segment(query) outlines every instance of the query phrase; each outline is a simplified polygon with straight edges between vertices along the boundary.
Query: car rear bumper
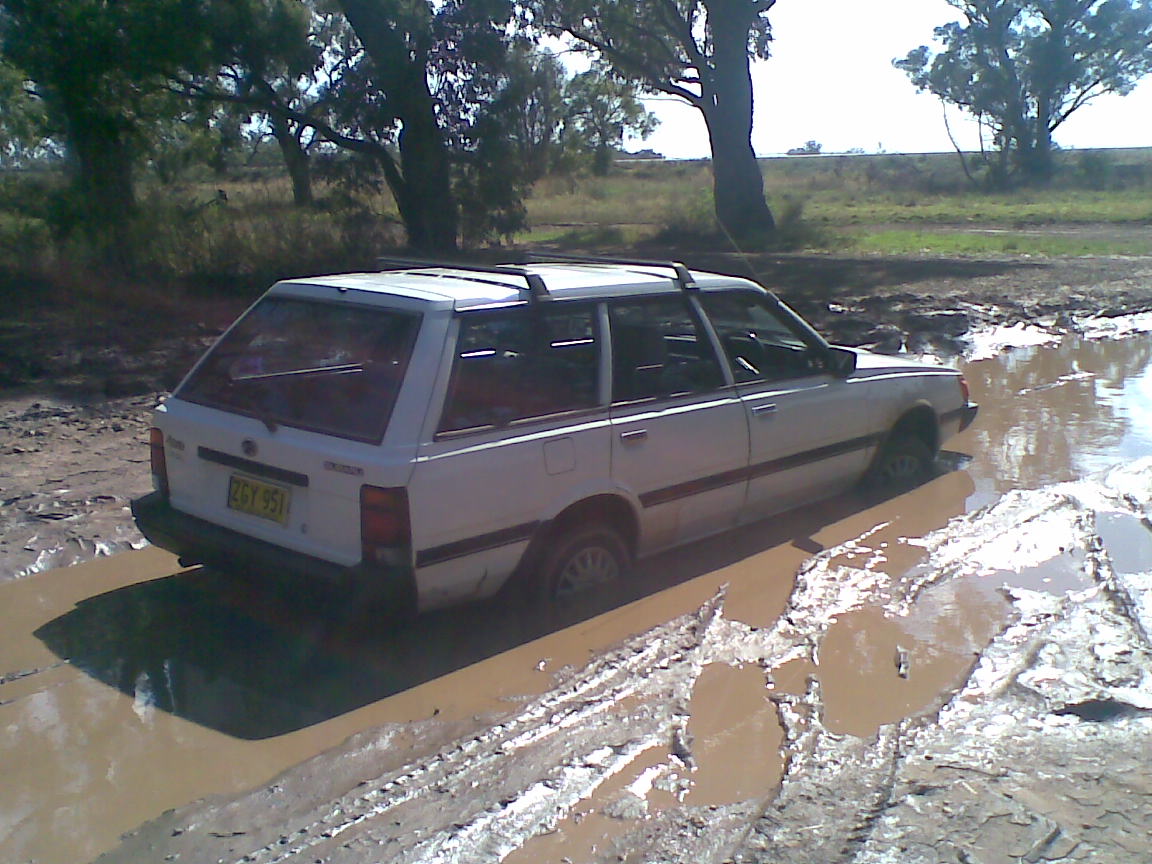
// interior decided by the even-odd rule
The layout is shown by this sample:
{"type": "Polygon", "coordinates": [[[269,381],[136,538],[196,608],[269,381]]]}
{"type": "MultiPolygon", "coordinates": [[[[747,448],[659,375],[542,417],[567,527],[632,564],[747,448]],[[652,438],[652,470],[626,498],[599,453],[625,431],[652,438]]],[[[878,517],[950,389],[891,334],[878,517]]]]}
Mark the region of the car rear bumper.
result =
{"type": "Polygon", "coordinates": [[[960,422],[959,429],[961,432],[967,429],[975,420],[979,410],[979,406],[975,403],[969,402],[960,409],[960,422]]]}
{"type": "Polygon", "coordinates": [[[176,554],[184,565],[203,564],[226,573],[261,575],[279,582],[310,584],[325,583],[337,590],[347,590],[367,599],[382,600],[404,612],[415,612],[415,590],[412,570],[408,567],[366,567],[360,564],[348,567],[296,552],[243,534],[175,509],[163,494],[154,492],[130,502],[133,516],[142,534],[154,545],[176,554]]]}
{"type": "Polygon", "coordinates": [[[958,408],[948,412],[941,416],[941,423],[945,430],[945,438],[954,433],[961,432],[968,428],[975,420],[979,410],[979,405],[970,402],[958,408]],[[954,428],[949,424],[956,423],[954,428]]]}

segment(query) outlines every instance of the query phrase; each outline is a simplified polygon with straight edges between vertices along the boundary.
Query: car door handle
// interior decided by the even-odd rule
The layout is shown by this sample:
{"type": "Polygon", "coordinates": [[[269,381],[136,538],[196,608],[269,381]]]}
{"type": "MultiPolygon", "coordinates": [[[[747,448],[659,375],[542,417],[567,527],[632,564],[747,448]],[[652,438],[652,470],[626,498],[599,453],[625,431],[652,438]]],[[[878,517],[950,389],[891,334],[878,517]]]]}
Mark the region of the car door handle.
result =
{"type": "Polygon", "coordinates": [[[647,429],[638,429],[620,433],[620,440],[625,442],[642,440],[646,438],[648,434],[647,429]]]}
{"type": "Polygon", "coordinates": [[[773,414],[778,411],[776,403],[766,403],[755,406],[751,409],[752,414],[757,415],[773,414]]]}

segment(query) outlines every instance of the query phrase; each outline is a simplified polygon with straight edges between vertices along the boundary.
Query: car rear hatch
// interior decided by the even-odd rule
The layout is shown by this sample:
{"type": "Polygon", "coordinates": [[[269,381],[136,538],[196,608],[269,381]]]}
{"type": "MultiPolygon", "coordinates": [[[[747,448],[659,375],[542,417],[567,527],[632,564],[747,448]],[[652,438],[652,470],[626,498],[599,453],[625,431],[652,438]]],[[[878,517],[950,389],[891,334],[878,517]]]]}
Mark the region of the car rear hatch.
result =
{"type": "Polygon", "coordinates": [[[270,295],[261,300],[214,346],[156,416],[163,438],[169,500],[175,509],[281,547],[350,567],[361,558],[360,503],[362,486],[403,487],[411,471],[412,446],[389,448],[385,434],[404,379],[421,318],[413,312],[379,306],[270,295]]]}

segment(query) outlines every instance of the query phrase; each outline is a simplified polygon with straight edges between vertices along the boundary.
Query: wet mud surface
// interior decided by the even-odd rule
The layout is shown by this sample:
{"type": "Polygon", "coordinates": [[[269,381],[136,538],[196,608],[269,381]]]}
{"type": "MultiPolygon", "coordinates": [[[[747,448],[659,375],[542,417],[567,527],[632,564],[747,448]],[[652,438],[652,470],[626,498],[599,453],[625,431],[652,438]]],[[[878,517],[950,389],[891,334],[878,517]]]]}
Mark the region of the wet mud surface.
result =
{"type": "Polygon", "coordinates": [[[1142,505],[1152,490],[1152,459],[1092,480],[1015,494],[924,538],[902,540],[886,526],[819,554],[802,566],[784,612],[768,627],[748,626],[724,586],[695,608],[558,673],[554,687],[505,711],[474,720],[461,735],[412,759],[390,743],[413,726],[387,724],[240,797],[177,810],[131,835],[102,861],[681,861],[1001,861],[1008,859],[1141,861],[1152,824],[1152,791],[1142,766],[1152,754],[1152,620],[1144,593],[1152,577],[1114,561],[1152,561],[1152,537],[1142,505]],[[913,545],[921,562],[896,575],[847,564],[863,550],[902,543],[913,545]],[[1028,588],[1030,572],[1073,557],[1083,588],[1060,595],[1028,588]],[[1103,524],[1141,526],[1141,546],[1109,545],[1103,524]],[[838,655],[836,629],[846,627],[856,655],[850,664],[838,655]],[[873,615],[888,625],[857,627],[860,614],[873,615]],[[858,691],[852,699],[832,697],[843,686],[858,691]]]}
{"type": "Polygon", "coordinates": [[[0,479],[0,506],[3,512],[0,534],[0,581],[68,565],[95,557],[141,547],[144,542],[132,523],[128,507],[130,500],[151,490],[147,448],[149,416],[156,401],[153,395],[84,403],[47,396],[0,398],[0,458],[4,467],[0,479]]]}
{"type": "MultiPolygon", "coordinates": [[[[1135,261],[1091,262],[1063,262],[1063,278],[1026,261],[960,262],[951,277],[879,261],[859,270],[873,292],[823,303],[823,316],[845,323],[889,302],[872,323],[896,328],[902,345],[946,353],[960,346],[981,418],[942,455],[940,477],[888,502],[852,497],[797,512],[648,562],[621,604],[564,630],[549,633],[497,603],[430,615],[404,627],[366,620],[334,598],[298,598],[201,570],[184,570],[158,549],[104,555],[140,544],[123,507],[149,486],[145,436],[152,393],[104,399],[74,391],[0,393],[0,542],[0,846],[14,862],[159,861],[861,862],[1144,861],[1152,829],[1152,796],[1146,768],[1152,749],[1152,600],[1152,319],[1137,314],[1152,304],[1152,263],[1135,261]],[[1005,287],[1023,273],[1037,286],[1026,302],[1005,287]],[[911,316],[938,311],[930,326],[911,316]]],[[[805,280],[837,272],[817,260],[805,280]]]]}

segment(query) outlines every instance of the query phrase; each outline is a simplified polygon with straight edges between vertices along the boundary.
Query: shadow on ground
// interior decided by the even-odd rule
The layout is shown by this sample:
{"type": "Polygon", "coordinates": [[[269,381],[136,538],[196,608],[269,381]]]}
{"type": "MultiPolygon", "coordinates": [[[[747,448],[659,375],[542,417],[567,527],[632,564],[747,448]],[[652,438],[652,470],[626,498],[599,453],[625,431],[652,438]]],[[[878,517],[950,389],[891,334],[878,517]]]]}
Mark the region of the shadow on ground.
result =
{"type": "MultiPolygon", "coordinates": [[[[232,578],[205,568],[194,568],[85,599],[72,610],[40,627],[35,634],[54,652],[90,676],[156,708],[240,739],[265,739],[319,723],[469,665],[543,635],[555,628],[502,595],[486,602],[430,614],[399,624],[348,606],[341,596],[314,593],[294,597],[268,584],[232,578]]],[[[648,560],[629,581],[627,591],[583,611],[586,618],[788,542],[810,553],[821,549],[810,535],[879,501],[854,492],[648,560]]],[[[962,513],[963,499],[953,509],[962,513]]]]}

